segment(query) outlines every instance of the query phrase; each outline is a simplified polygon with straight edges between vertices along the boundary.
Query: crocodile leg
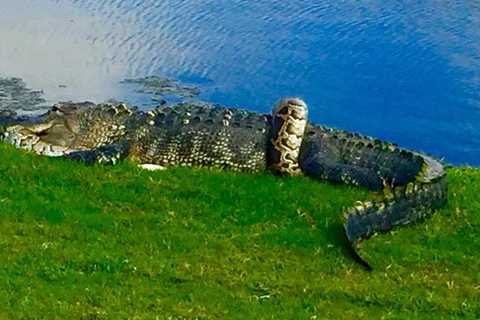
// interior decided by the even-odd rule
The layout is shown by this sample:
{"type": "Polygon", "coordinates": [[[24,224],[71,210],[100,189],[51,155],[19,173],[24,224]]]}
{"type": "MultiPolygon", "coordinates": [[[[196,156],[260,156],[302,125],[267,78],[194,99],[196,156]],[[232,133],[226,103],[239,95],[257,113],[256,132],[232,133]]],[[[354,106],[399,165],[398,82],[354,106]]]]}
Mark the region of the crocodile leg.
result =
{"type": "Polygon", "coordinates": [[[63,156],[64,159],[76,161],[85,163],[87,165],[92,165],[96,163],[103,164],[111,164],[113,165],[120,161],[124,159],[129,155],[130,149],[130,143],[127,141],[120,141],[114,143],[103,146],[98,147],[90,150],[79,151],[75,151],[67,154],[63,156]]]}

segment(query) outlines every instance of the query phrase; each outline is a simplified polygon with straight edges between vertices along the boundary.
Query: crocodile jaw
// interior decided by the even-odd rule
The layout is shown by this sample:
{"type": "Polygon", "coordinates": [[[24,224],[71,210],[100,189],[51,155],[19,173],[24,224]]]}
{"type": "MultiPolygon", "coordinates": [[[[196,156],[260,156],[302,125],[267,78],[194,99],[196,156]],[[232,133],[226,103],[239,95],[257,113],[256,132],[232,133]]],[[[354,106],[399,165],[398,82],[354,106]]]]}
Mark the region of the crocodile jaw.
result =
{"type": "Polygon", "coordinates": [[[3,135],[3,140],[8,143],[18,148],[24,149],[35,153],[41,155],[55,157],[62,156],[71,152],[76,151],[62,146],[49,144],[41,140],[39,136],[37,136],[35,132],[27,129],[25,127],[18,125],[7,127],[7,131],[3,135]]]}

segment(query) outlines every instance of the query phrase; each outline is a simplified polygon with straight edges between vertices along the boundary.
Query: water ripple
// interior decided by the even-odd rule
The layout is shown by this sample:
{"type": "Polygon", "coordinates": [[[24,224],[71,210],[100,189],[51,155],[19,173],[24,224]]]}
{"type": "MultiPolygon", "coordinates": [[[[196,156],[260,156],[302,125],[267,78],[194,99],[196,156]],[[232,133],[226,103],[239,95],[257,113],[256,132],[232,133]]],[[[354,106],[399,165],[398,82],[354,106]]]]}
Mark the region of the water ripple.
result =
{"type": "Polygon", "coordinates": [[[399,2],[372,0],[357,2],[345,0],[301,1],[192,0],[174,1],[142,0],[0,0],[0,63],[0,76],[17,76],[23,78],[30,86],[44,90],[48,100],[73,99],[103,100],[113,97],[128,99],[128,94],[117,84],[121,79],[158,75],[164,75],[198,83],[202,90],[201,98],[224,104],[246,107],[267,113],[275,100],[286,95],[299,95],[308,101],[313,121],[393,140],[407,147],[425,150],[457,163],[467,162],[480,164],[475,152],[480,137],[480,33],[480,5],[470,1],[450,0],[441,2],[430,0],[399,2]],[[68,88],[58,88],[62,83],[68,88]]]}

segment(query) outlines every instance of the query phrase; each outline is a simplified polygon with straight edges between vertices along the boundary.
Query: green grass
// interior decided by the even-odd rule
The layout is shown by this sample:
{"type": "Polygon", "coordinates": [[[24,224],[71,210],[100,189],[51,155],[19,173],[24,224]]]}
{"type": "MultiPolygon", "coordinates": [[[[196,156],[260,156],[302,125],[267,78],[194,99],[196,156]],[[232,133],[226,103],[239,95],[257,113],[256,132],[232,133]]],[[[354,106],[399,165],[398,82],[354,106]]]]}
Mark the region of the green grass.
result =
{"type": "Polygon", "coordinates": [[[145,172],[128,163],[112,167],[89,167],[56,159],[36,157],[0,143],[0,319],[39,318],[56,319],[162,319],[166,318],[233,319],[451,319],[475,319],[480,313],[480,170],[465,167],[449,169],[448,181],[450,193],[447,206],[423,222],[374,237],[362,245],[361,252],[376,269],[368,273],[351,258],[346,250],[341,223],[341,211],[356,200],[363,200],[369,192],[363,189],[317,182],[304,178],[279,179],[267,174],[241,174],[186,168],[175,168],[160,172],[145,172]]]}

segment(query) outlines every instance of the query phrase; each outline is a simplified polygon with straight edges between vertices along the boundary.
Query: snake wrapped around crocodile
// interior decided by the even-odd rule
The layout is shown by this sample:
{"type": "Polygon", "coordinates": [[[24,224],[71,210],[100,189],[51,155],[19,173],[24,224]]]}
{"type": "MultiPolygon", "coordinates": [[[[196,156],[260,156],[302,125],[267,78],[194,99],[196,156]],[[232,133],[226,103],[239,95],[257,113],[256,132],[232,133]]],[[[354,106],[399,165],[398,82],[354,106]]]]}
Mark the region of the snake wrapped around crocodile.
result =
{"type": "Polygon", "coordinates": [[[443,163],[435,158],[421,153],[403,149],[393,144],[357,134],[313,124],[307,121],[307,106],[300,98],[284,98],[275,103],[271,116],[235,108],[189,103],[183,103],[173,106],[144,112],[121,105],[96,105],[92,103],[62,103],[54,105],[47,113],[28,120],[11,114],[0,114],[0,122],[4,127],[0,134],[3,140],[41,155],[58,156],[90,164],[97,163],[113,164],[124,159],[132,160],[148,168],[152,166],[194,166],[215,167],[245,172],[258,172],[268,170],[280,175],[305,175],[311,178],[362,186],[378,192],[365,201],[358,201],[345,211],[344,231],[353,249],[377,231],[386,231],[418,220],[445,204],[447,196],[446,173],[443,163]]]}

